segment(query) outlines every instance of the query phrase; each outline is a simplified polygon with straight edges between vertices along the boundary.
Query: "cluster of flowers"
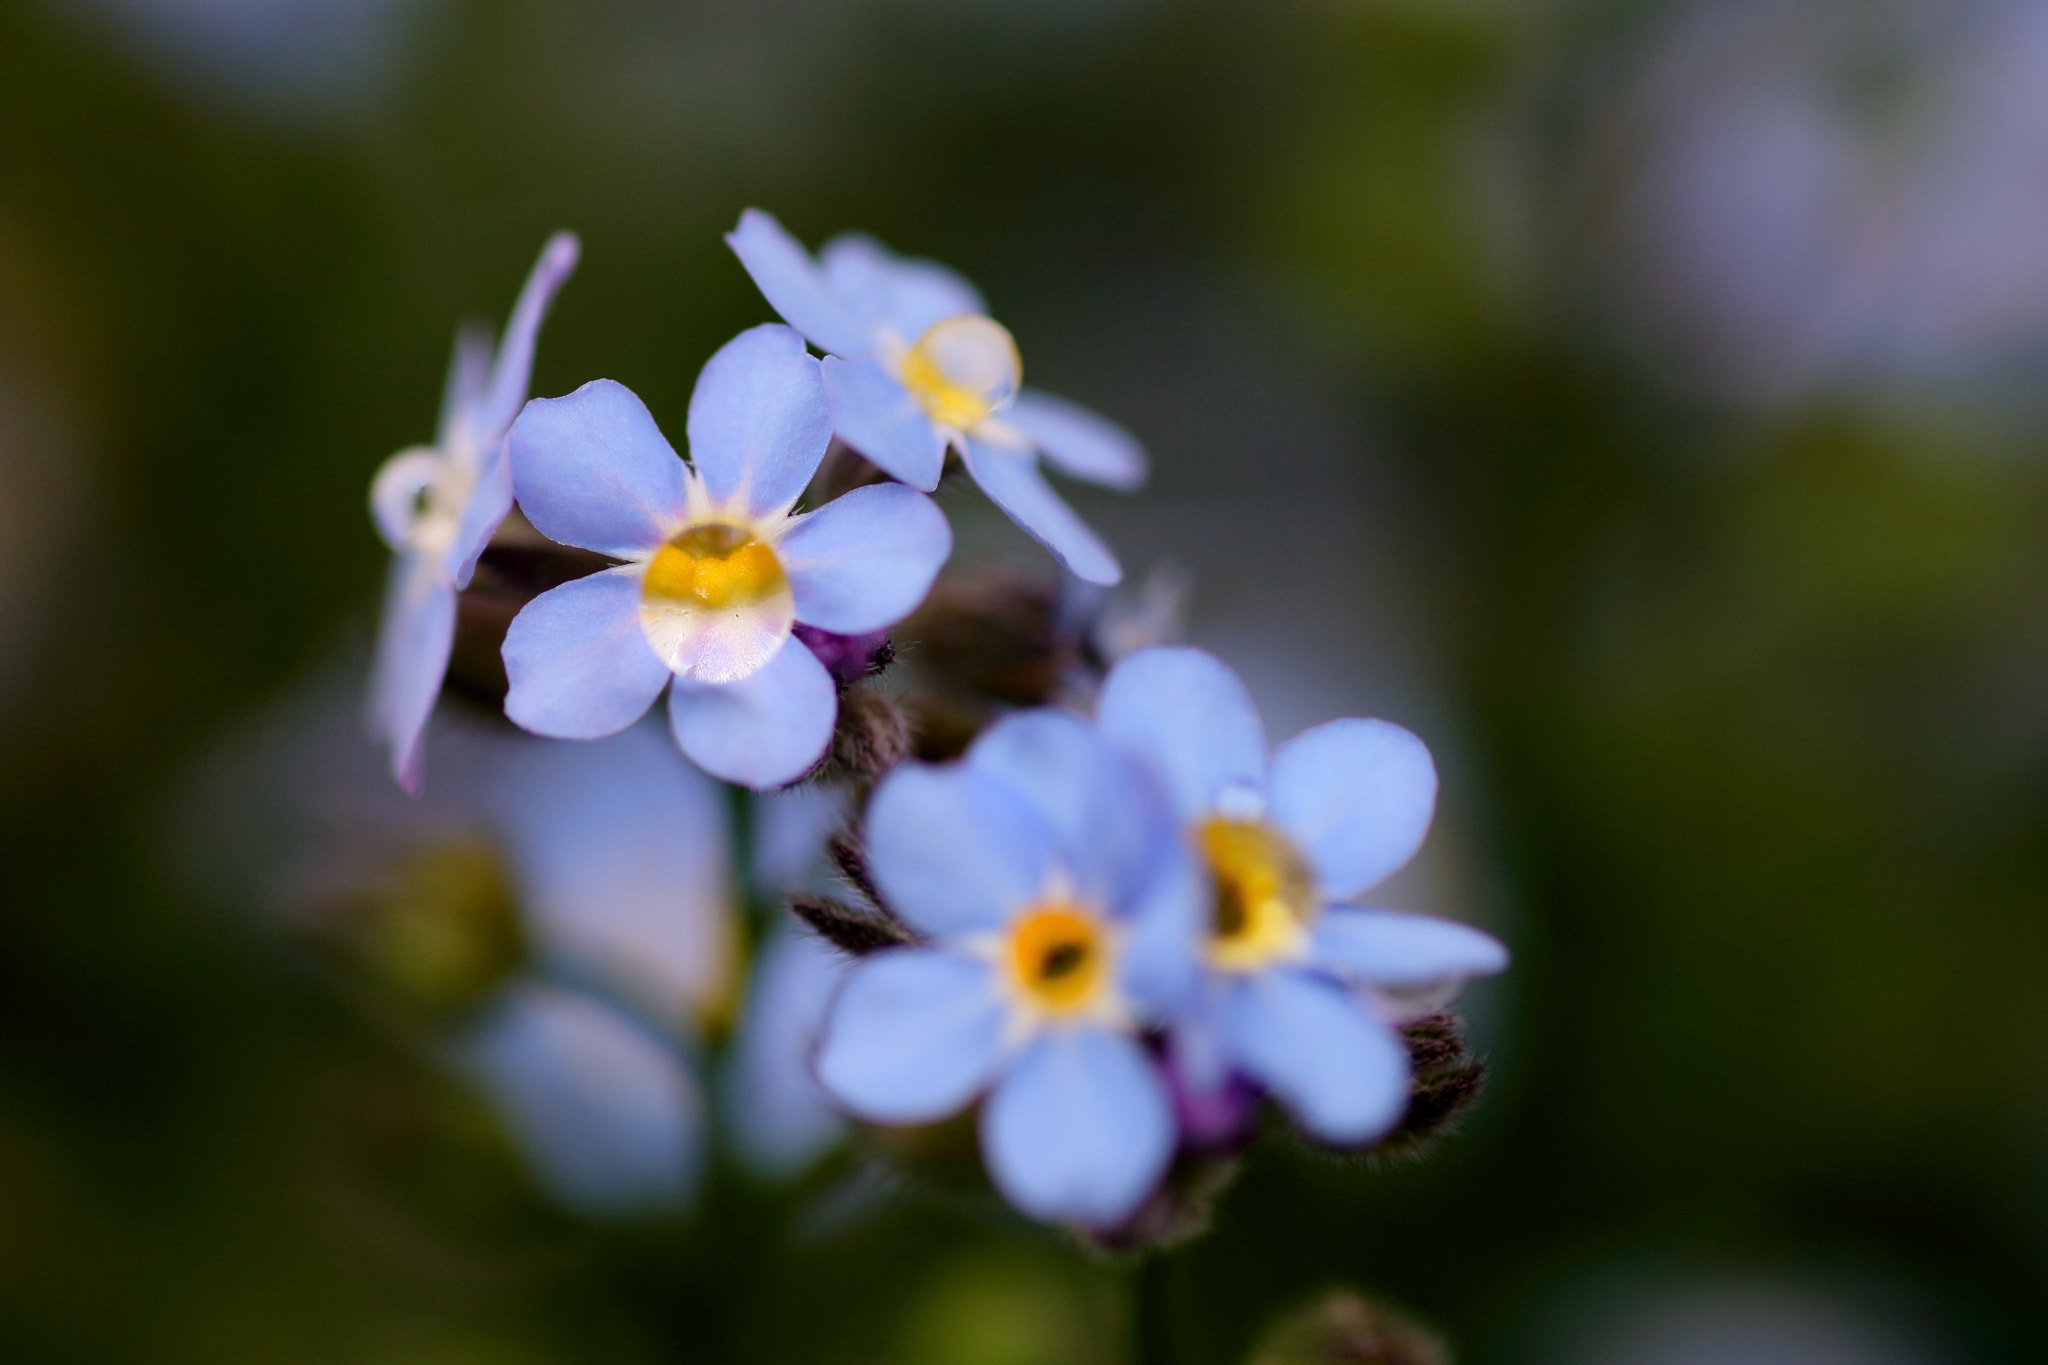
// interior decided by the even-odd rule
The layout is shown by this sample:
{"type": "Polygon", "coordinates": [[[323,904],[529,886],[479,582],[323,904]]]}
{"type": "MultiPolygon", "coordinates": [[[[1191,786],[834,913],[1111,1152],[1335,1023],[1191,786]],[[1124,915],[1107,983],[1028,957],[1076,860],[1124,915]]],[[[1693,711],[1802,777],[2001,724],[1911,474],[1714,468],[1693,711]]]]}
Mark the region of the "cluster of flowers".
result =
{"type": "MultiPolygon", "coordinates": [[[[956,760],[926,764],[885,743],[842,769],[857,805],[837,848],[855,904],[812,896],[797,910],[852,966],[806,976],[791,1015],[814,1021],[813,1078],[842,1112],[878,1126],[935,1124],[976,1105],[984,1164],[997,1189],[1029,1216],[1105,1231],[1131,1223],[1183,1156],[1237,1146],[1269,1097],[1318,1143],[1363,1148],[1394,1131],[1414,1105],[1414,1048],[1399,1026],[1507,960],[1497,941],[1465,925],[1353,903],[1414,856],[1433,816],[1437,775],[1421,740],[1382,720],[1333,720],[1268,751],[1262,723],[1237,676],[1205,652],[1157,646],[1130,653],[1093,681],[1091,707],[1024,705],[981,729],[956,760]]],[[[1143,450],[1107,420],[1021,387],[1017,348],[969,285],[938,265],[896,258],[866,237],[837,238],[815,260],[769,216],[750,210],[727,240],[785,321],[746,330],[709,359],[691,396],[686,465],[633,393],[599,379],[562,398],[525,400],[536,334],[550,299],[577,260],[573,237],[549,242],[498,346],[460,342],[436,446],[394,456],[371,491],[375,520],[397,555],[373,681],[372,719],[400,784],[417,791],[426,721],[450,673],[461,596],[489,547],[534,542],[589,556],[582,569],[525,601],[502,634],[503,714],[550,739],[598,741],[630,731],[665,689],[674,743],[704,773],[763,792],[817,777],[842,749],[859,680],[889,660],[888,630],[920,607],[953,546],[949,523],[928,494],[957,466],[1078,580],[1107,585],[1121,577],[1115,557],[1052,491],[1037,463],[1121,489],[1143,481],[1143,450]]],[[[671,839],[728,839],[723,820],[708,819],[671,839]]]]}

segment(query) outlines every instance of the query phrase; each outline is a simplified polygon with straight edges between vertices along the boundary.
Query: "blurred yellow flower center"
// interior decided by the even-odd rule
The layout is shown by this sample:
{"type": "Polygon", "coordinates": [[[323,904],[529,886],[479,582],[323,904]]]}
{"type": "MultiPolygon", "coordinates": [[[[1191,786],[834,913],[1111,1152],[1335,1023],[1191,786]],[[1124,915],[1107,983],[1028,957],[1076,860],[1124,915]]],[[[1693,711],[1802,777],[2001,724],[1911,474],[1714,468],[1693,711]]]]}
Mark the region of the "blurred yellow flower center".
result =
{"type": "Polygon", "coordinates": [[[982,315],[961,315],[935,323],[910,349],[902,361],[901,379],[933,421],[963,430],[975,427],[1014,398],[1021,380],[1021,360],[1012,337],[1000,324],[982,315]]]}
{"type": "Polygon", "coordinates": [[[1032,909],[1017,921],[1010,933],[1008,968],[1021,993],[1040,1008],[1057,1014],[1083,1010],[1097,999],[1108,982],[1108,953],[1103,929],[1098,919],[1084,910],[1059,902],[1047,902],[1032,909]]]}
{"type": "Polygon", "coordinates": [[[688,529],[660,548],[649,563],[642,594],[651,603],[710,609],[752,606],[786,590],[786,575],[773,550],[742,527],[724,523],[709,523],[688,529]]]}
{"type": "Polygon", "coordinates": [[[1201,825],[1197,839],[1214,877],[1214,904],[1208,955],[1214,967],[1229,971],[1255,971],[1275,961],[1299,956],[1306,946],[1308,922],[1314,911],[1313,879],[1303,858],[1290,842],[1261,823],[1214,818],[1201,825]]]}

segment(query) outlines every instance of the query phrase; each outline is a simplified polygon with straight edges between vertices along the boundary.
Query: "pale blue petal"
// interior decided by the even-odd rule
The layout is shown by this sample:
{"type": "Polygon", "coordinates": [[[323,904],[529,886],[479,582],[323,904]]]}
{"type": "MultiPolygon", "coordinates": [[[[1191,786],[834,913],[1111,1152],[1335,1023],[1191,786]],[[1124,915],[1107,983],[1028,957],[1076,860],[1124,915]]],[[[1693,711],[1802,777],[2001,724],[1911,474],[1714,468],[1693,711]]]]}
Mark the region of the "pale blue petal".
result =
{"type": "Polygon", "coordinates": [[[725,1086],[727,1123],[737,1155],[757,1176],[781,1180],[801,1172],[837,1141],[846,1128],[811,1070],[811,1062],[831,999],[848,969],[848,961],[814,936],[794,930],[785,918],[763,953],[747,993],[746,1008],[735,1037],[725,1086]]]}
{"type": "Polygon", "coordinates": [[[1112,585],[1121,580],[1121,570],[1112,552],[1044,480],[1031,453],[969,437],[965,452],[966,467],[979,486],[1018,526],[1044,546],[1069,571],[1087,582],[1112,585]]]}
{"type": "Polygon", "coordinates": [[[1098,725],[1111,740],[1127,748],[1162,779],[1180,816],[1189,822],[1217,812],[1219,806],[1247,802],[1253,807],[1241,813],[1253,815],[1266,787],[1267,762],[1264,729],[1257,711],[1237,675],[1215,657],[1197,649],[1173,646],[1141,650],[1118,663],[1107,677],[1098,702],[1098,725]]]}
{"type": "Polygon", "coordinates": [[[1030,437],[1042,455],[1064,474],[1120,490],[1132,490],[1143,484],[1148,473],[1146,452],[1133,436],[1115,423],[1075,404],[1035,390],[1024,389],[1001,417],[1030,437]]]}
{"type": "Polygon", "coordinates": [[[514,496],[510,465],[504,442],[500,441],[481,454],[481,468],[444,561],[445,571],[458,588],[468,587],[478,559],[513,506],[514,496]]]}
{"type": "Polygon", "coordinates": [[[586,744],[512,736],[484,751],[489,760],[476,795],[503,834],[530,933],[546,958],[585,979],[601,981],[648,1014],[677,1026],[720,1005],[730,989],[736,954],[729,812],[724,789],[685,760],[654,717],[613,736],[586,744]]]}
{"type": "Polygon", "coordinates": [[[601,379],[587,383],[565,398],[530,400],[512,426],[507,441],[515,495],[523,512],[539,531],[552,540],[624,559],[660,545],[685,515],[685,468],[638,397],[617,382],[601,379]]]}
{"type": "Polygon", "coordinates": [[[872,358],[848,361],[829,356],[822,365],[834,428],[840,438],[885,473],[913,487],[928,491],[938,486],[945,455],[945,439],[909,391],[872,358]]]}
{"type": "Polygon", "coordinates": [[[821,350],[848,357],[864,355],[875,349],[876,337],[853,318],[828,286],[824,274],[805,250],[770,214],[751,208],[744,211],[736,228],[725,238],[773,309],[821,350]]]}
{"type": "Polygon", "coordinates": [[[548,985],[529,983],[514,987],[499,1006],[462,1037],[453,1050],[453,1060],[491,1096],[540,1186],[563,1206],[587,1216],[608,1219],[669,1212],[687,1203],[695,1187],[702,1154],[703,1105],[694,1081],[667,1049],[631,1020],[588,997],[548,985]]]}
{"type": "Polygon", "coordinates": [[[895,769],[878,785],[865,819],[871,872],[893,908],[914,928],[940,937],[991,930],[1044,892],[1057,860],[1056,834],[1015,792],[957,763],[938,767],[912,763],[895,769]]]}
{"type": "Polygon", "coordinates": [[[903,619],[921,603],[952,548],[952,533],[944,515],[929,497],[899,483],[857,487],[799,520],[774,547],[790,582],[796,620],[838,634],[860,636],[903,619]]]}
{"type": "Polygon", "coordinates": [[[856,962],[828,1014],[815,1066],[817,1078],[834,1100],[859,1118],[886,1124],[916,1124],[938,1120],[958,1111],[986,1086],[999,1062],[1005,1007],[988,963],[935,949],[899,948],[880,951],[856,962]]]}
{"type": "Polygon", "coordinates": [[[1241,1069],[1276,1095],[1311,1135],[1335,1145],[1357,1145],[1384,1135],[1402,1117],[1408,1100],[1409,1064],[1406,1050],[1390,1027],[1337,985],[1285,967],[1226,983],[1220,994],[1221,1025],[1227,1045],[1241,1069]]]}
{"type": "Polygon", "coordinates": [[[871,329],[885,325],[906,343],[915,343],[936,321],[968,314],[986,314],[987,309],[979,292],[955,272],[932,261],[898,257],[866,234],[848,233],[830,240],[820,252],[820,261],[832,293],[871,329]]]}
{"type": "Polygon", "coordinates": [[[1141,897],[1127,910],[1125,933],[1117,961],[1119,985],[1148,1021],[1167,1020],[1185,1009],[1200,985],[1203,965],[1196,953],[1204,938],[1211,906],[1208,882],[1184,841],[1175,840],[1148,880],[1141,897]]]}
{"type": "Polygon", "coordinates": [[[634,566],[621,566],[563,584],[531,600],[513,620],[502,649],[510,685],[505,705],[506,716],[529,731],[559,739],[595,739],[621,731],[647,710],[672,674],[648,645],[639,617],[641,575],[634,566]]]}
{"type": "Polygon", "coordinates": [[[1163,1080],[1143,1049],[1129,1037],[1093,1027],[1042,1033],[998,1085],[981,1115],[982,1144],[990,1175],[1007,1199],[1026,1214],[1044,1221],[1110,1228],[1133,1214],[1164,1175],[1176,1144],[1171,1105],[1163,1080]]]}
{"type": "Polygon", "coordinates": [[[778,895],[799,889],[825,868],[826,839],[848,822],[851,792],[841,785],[805,784],[760,795],[752,800],[750,874],[758,889],[778,895]]]}
{"type": "Polygon", "coordinates": [[[1274,822],[1293,837],[1311,862],[1327,895],[1346,899],[1383,880],[1410,860],[1425,839],[1433,814],[1438,779],[1428,750],[1420,739],[1398,726],[1379,720],[1341,719],[1311,728],[1279,747],[1272,760],[1271,811],[1274,822]]]}
{"type": "Polygon", "coordinates": [[[803,776],[825,754],[837,717],[837,691],[827,671],[802,643],[790,637],[761,669],[736,683],[710,684],[679,677],[670,692],[670,720],[675,739],[686,755],[711,775],[759,790],[783,786],[803,776]]]}
{"type": "Polygon", "coordinates": [[[1490,935],[1466,925],[1422,915],[1348,907],[1330,907],[1318,919],[1313,930],[1313,955],[1315,964],[1349,980],[1393,988],[1415,988],[1499,972],[1508,965],[1507,949],[1490,935]]]}
{"type": "Polygon", "coordinates": [[[778,324],[764,324],[740,333],[714,354],[701,371],[690,402],[687,430],[692,464],[715,502],[723,506],[738,503],[750,517],[758,517],[791,505],[809,483],[831,440],[832,424],[819,362],[807,352],[796,331],[778,324]]]}
{"type": "Polygon", "coordinates": [[[444,388],[437,429],[436,446],[445,451],[468,439],[470,424],[489,383],[494,342],[488,331],[472,326],[464,326],[458,331],[444,388]]]}
{"type": "Polygon", "coordinates": [[[555,294],[577,266],[581,246],[574,233],[557,232],[546,243],[521,291],[500,343],[476,419],[477,434],[492,441],[510,425],[527,396],[537,335],[555,294]]]}
{"type": "Polygon", "coordinates": [[[1181,845],[1179,830],[1158,789],[1132,761],[1077,716],[1050,708],[1016,712],[998,721],[973,742],[965,757],[968,769],[1012,790],[1057,838],[1057,857],[1083,898],[1116,916],[1135,908],[1181,845]]]}
{"type": "Polygon", "coordinates": [[[420,739],[440,691],[451,650],[456,616],[455,590],[434,568],[411,555],[400,555],[391,566],[373,673],[370,714],[374,734],[389,746],[392,775],[408,792],[418,792],[420,782],[420,739]]]}

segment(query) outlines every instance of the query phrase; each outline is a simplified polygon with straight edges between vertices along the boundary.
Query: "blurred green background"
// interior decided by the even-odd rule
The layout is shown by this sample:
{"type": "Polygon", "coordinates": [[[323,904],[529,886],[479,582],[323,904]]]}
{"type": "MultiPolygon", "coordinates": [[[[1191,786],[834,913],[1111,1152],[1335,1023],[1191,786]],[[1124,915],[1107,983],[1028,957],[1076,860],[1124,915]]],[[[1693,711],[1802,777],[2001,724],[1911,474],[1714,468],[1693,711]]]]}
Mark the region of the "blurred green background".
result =
{"type": "Polygon", "coordinates": [[[601,373],[631,385],[673,430],[704,357],[767,312],[719,239],[746,204],[769,208],[809,243],[854,226],[974,277],[1019,338],[1032,378],[1127,422],[1153,449],[1154,486],[1134,500],[1075,494],[1135,567],[1171,553],[1195,569],[1195,634],[1245,669],[1280,734],[1352,705],[1414,724],[1446,767],[1440,862],[1409,903],[1489,923],[1517,953],[1512,973],[1470,1003],[1496,1078],[1474,1119],[1427,1162],[1377,1170],[1266,1147],[1170,1283],[1188,1365],[1236,1365],[1271,1315],[1332,1282],[1369,1286],[1440,1327],[1468,1362],[1878,1365],[2039,1360],[2048,1322],[2048,432],[2042,402],[2048,155],[2044,7],[1436,0],[586,0],[0,0],[0,1356],[11,1361],[487,1365],[675,1361],[1030,1365],[1123,1359],[1124,1272],[1047,1235],[935,1203],[834,1221],[827,1190],[768,1191],[722,1173],[688,1220],[616,1233],[547,1210],[470,1099],[166,873],[165,806],[215,734],[300,679],[371,613],[384,558],[363,506],[378,461],[429,434],[452,326],[502,314],[546,232],[574,227],[586,253],[542,340],[534,391],[557,394],[601,373]]]}

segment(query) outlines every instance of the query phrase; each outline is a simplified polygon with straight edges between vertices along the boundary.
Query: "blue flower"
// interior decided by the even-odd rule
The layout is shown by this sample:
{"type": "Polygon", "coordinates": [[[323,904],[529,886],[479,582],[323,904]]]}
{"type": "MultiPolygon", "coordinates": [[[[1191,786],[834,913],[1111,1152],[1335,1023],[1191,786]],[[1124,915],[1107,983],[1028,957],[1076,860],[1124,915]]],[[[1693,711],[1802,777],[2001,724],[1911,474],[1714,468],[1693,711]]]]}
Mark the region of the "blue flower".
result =
{"type": "Polygon", "coordinates": [[[882,781],[867,813],[867,845],[874,878],[895,911],[930,943],[881,951],[858,961],[831,1007],[816,1063],[819,1081],[853,1115],[881,1124],[918,1124],[945,1118],[988,1091],[979,1119],[982,1150],[994,1183],[1018,1208],[1039,1219],[1109,1227],[1130,1216],[1165,1171],[1177,1141],[1169,1092],[1138,1031],[1171,1010],[1190,982],[1200,887],[1162,795],[1140,770],[1079,719],[1049,710],[1011,715],[983,733],[956,765],[905,765],[882,781]]]}
{"type": "Polygon", "coordinates": [[[1208,866],[1212,896],[1203,991],[1173,1030],[1176,1073],[1197,1092],[1219,1093],[1241,1074],[1277,1096],[1314,1137],[1340,1145],[1367,1143],[1388,1131],[1404,1113],[1410,1080],[1406,1051],[1390,1022],[1403,995],[1504,969],[1507,953],[1493,937],[1449,921],[1346,904],[1403,866],[1420,847],[1432,818],[1437,782],[1429,752],[1416,736],[1382,720],[1342,719],[1315,726],[1268,754],[1262,723],[1240,681],[1223,663],[1194,648],[1155,648],[1132,655],[1112,669],[1099,698],[1098,726],[1108,738],[1146,763],[1166,785],[1192,847],[1208,866]]]}
{"type": "Polygon", "coordinates": [[[697,1181],[703,1146],[703,1103],[697,1084],[668,1041],[628,1015],[589,995],[530,979],[514,984],[447,1049],[452,1063],[488,1094],[540,1186],[559,1204],[592,1218],[616,1219],[670,1211],[687,1204],[697,1181]]]}
{"type": "Polygon", "coordinates": [[[457,592],[468,584],[478,558],[513,504],[511,481],[502,456],[504,437],[526,396],[537,333],[553,295],[575,267],[580,250],[575,236],[562,232],[549,240],[522,290],[494,359],[488,338],[467,330],[459,335],[434,446],[409,448],[388,459],[373,481],[369,503],[376,526],[396,556],[389,579],[372,682],[369,716],[374,736],[389,747],[393,775],[409,792],[419,789],[419,740],[442,683],[453,641],[457,592]]]}
{"type": "Polygon", "coordinates": [[[727,240],[775,311],[823,351],[834,428],[843,439],[885,472],[919,489],[936,488],[948,448],[957,449],[968,472],[998,506],[1078,577],[1103,585],[1118,582],[1122,572],[1113,554],[1048,484],[1036,464],[1040,453],[1064,474],[1127,491],[1144,482],[1145,452],[1125,430],[1069,402],[1020,387],[1021,361],[1010,333],[986,315],[985,303],[970,284],[936,263],[898,258],[868,236],[844,235],[827,244],[816,262],[771,215],[749,208],[727,240]]]}
{"type": "Polygon", "coordinates": [[[595,739],[630,726],[667,688],[672,734],[689,758],[717,777],[762,789],[795,781],[822,756],[834,728],[838,692],[825,667],[792,633],[798,622],[846,636],[877,630],[903,618],[922,600],[953,542],[944,516],[927,496],[896,483],[859,488],[805,515],[792,510],[830,443],[830,422],[820,367],[795,331],[772,323],[740,334],[706,362],[687,414],[692,465],[685,467],[634,394],[610,380],[593,381],[563,399],[534,399],[519,416],[507,441],[517,501],[533,525],[550,539],[624,560],[621,565],[557,587],[529,602],[510,627],[503,649],[510,684],[505,713],[529,731],[560,738],[595,739]]]}

